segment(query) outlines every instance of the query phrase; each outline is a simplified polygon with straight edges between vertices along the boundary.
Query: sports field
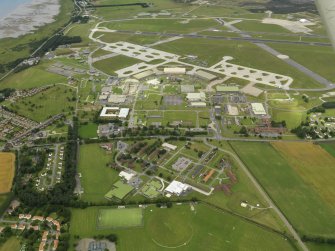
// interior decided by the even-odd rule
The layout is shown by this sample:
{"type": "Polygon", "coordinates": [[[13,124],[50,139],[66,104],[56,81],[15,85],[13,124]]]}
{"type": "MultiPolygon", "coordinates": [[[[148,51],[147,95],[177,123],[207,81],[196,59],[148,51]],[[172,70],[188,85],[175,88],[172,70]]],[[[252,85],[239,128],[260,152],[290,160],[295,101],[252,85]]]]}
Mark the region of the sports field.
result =
{"type": "MultiPolygon", "coordinates": [[[[143,227],[113,229],[113,233],[117,234],[118,238],[118,251],[158,251],[172,249],[181,250],[198,251],[209,250],[213,251],[232,250],[288,250],[294,250],[289,241],[284,239],[282,236],[236,217],[222,212],[202,204],[195,205],[192,207],[188,204],[183,205],[175,205],[171,208],[160,209],[155,206],[150,206],[144,210],[144,216],[143,227]]],[[[83,238],[101,234],[111,234],[111,229],[99,230],[97,227],[97,218],[101,210],[98,206],[85,209],[73,209],[70,230],[71,236],[78,235],[83,238]]]]}
{"type": "Polygon", "coordinates": [[[10,192],[15,173],[15,154],[11,153],[7,153],[1,152],[0,155],[0,194],[6,193],[10,192]]]}
{"type": "MultiPolygon", "coordinates": [[[[275,202],[300,234],[334,236],[335,228],[335,215],[334,211],[328,203],[324,201],[322,197],[313,188],[311,183],[306,183],[299,173],[288,162],[277,150],[268,143],[247,142],[232,142],[231,144],[239,156],[275,202]]],[[[301,151],[297,147],[295,151],[301,151]]]]}
{"type": "Polygon", "coordinates": [[[143,223],[143,214],[142,209],[138,208],[128,208],[126,209],[103,209],[99,210],[98,218],[97,221],[97,225],[98,229],[124,228],[128,227],[132,227],[141,226],[143,223]]]}
{"type": "Polygon", "coordinates": [[[327,203],[335,209],[335,191],[334,187],[335,173],[335,158],[320,146],[312,143],[298,142],[273,142],[272,144],[277,151],[281,154],[290,165],[300,176],[304,181],[307,184],[317,192],[323,199],[327,203]]]}
{"type": "Polygon", "coordinates": [[[107,200],[103,196],[112,188],[112,184],[118,180],[118,172],[113,169],[105,166],[112,160],[112,155],[107,153],[107,152],[99,147],[99,144],[87,144],[80,146],[79,155],[79,159],[78,172],[82,174],[81,182],[84,192],[81,198],[85,201],[94,202],[102,202],[107,200]]]}

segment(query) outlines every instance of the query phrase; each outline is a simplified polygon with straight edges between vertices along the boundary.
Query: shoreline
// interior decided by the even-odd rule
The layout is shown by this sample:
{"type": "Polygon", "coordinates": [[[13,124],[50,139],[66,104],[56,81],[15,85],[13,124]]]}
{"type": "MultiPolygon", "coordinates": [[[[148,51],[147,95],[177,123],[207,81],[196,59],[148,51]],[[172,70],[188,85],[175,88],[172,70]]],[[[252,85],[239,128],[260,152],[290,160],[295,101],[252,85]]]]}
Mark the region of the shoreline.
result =
{"type": "Polygon", "coordinates": [[[61,5],[59,0],[33,0],[29,3],[21,4],[13,11],[4,17],[0,18],[0,39],[7,38],[16,38],[20,36],[32,33],[42,26],[51,23],[55,21],[55,17],[60,13],[60,9],[61,5]]]}

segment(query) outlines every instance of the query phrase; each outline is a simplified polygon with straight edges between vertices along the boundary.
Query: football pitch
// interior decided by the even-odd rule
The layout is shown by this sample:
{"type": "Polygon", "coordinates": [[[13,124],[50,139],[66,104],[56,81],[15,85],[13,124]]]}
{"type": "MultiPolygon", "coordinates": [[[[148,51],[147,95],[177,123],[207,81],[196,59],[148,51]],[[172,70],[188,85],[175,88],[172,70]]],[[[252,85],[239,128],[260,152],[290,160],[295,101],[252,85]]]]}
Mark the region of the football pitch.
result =
{"type": "Polygon", "coordinates": [[[143,225],[143,214],[142,209],[138,208],[129,208],[125,209],[100,209],[98,215],[97,224],[97,229],[119,228],[134,227],[143,225]]]}

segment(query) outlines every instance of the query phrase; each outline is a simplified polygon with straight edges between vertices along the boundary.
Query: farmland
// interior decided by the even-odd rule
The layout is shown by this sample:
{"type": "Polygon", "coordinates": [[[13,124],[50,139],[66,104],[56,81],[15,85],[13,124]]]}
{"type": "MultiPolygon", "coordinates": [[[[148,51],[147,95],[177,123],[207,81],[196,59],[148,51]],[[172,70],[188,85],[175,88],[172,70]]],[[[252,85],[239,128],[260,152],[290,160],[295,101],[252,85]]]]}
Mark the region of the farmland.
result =
{"type": "Polygon", "coordinates": [[[0,194],[2,194],[10,192],[15,173],[15,155],[12,153],[0,153],[0,194]]]}
{"type": "Polygon", "coordinates": [[[300,234],[312,235],[333,236],[334,230],[334,210],[330,207],[328,203],[323,200],[317,192],[306,183],[299,173],[268,143],[251,143],[233,142],[232,145],[234,149],[253,174],[290,221],[300,234]],[[309,208],[309,210],[304,209],[309,208]]]}
{"type": "MultiPolygon", "coordinates": [[[[163,247],[179,247],[178,250],[220,250],[225,249],[236,250],[240,249],[263,250],[294,250],[289,241],[277,234],[264,229],[233,216],[226,214],[207,206],[201,204],[191,206],[187,204],[179,206],[175,205],[169,209],[162,209],[150,206],[144,210],[144,226],[140,227],[123,229],[115,229],[113,232],[119,236],[118,246],[118,250],[124,251],[131,250],[162,250],[163,247]],[[136,242],[133,241],[136,235],[136,242]]],[[[110,233],[110,230],[98,230],[96,221],[100,209],[95,207],[84,209],[73,209],[73,217],[71,223],[70,233],[73,235],[78,235],[82,238],[99,234],[105,234],[110,233]]]]}
{"type": "Polygon", "coordinates": [[[284,158],[291,167],[298,173],[305,183],[310,185],[311,189],[313,189],[318,193],[325,203],[329,204],[335,212],[335,191],[333,186],[333,182],[335,178],[335,158],[321,147],[312,143],[297,143],[273,142],[272,145],[284,158]]]}

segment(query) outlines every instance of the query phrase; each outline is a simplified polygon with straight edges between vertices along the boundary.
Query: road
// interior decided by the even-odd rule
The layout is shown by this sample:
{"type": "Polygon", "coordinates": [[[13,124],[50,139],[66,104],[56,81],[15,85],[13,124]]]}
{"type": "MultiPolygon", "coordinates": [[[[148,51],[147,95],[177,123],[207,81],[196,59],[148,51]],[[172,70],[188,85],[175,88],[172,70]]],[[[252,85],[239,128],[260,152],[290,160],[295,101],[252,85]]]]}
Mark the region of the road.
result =
{"type": "MultiPolygon", "coordinates": [[[[272,208],[282,221],[290,232],[301,248],[302,250],[307,251],[309,251],[308,250],[307,246],[303,243],[300,237],[293,227],[280,210],[272,200],[267,193],[262,187],[244,164],[236,154],[224,149],[220,148],[217,148],[220,150],[230,155],[238,164],[247,176],[251,181],[258,191],[263,197],[269,205],[272,208]]],[[[205,144],[211,147],[217,147],[213,145],[212,145],[205,140],[204,141],[205,144]]]]}

